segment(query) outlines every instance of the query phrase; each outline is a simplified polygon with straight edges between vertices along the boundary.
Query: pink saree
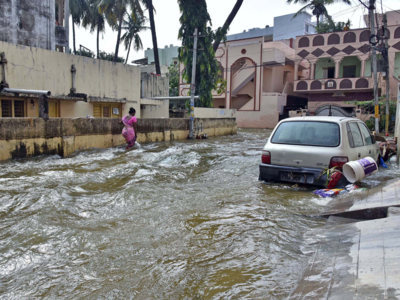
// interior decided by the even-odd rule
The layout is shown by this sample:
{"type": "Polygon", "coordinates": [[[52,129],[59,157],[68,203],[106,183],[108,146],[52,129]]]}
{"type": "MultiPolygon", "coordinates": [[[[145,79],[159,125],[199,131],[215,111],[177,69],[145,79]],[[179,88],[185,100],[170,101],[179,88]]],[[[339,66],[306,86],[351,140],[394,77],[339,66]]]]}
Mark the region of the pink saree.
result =
{"type": "Polygon", "coordinates": [[[128,145],[127,149],[132,147],[135,145],[136,139],[135,133],[134,129],[133,124],[137,122],[137,118],[134,116],[127,115],[122,118],[122,121],[125,126],[122,131],[122,135],[123,135],[128,145]]]}

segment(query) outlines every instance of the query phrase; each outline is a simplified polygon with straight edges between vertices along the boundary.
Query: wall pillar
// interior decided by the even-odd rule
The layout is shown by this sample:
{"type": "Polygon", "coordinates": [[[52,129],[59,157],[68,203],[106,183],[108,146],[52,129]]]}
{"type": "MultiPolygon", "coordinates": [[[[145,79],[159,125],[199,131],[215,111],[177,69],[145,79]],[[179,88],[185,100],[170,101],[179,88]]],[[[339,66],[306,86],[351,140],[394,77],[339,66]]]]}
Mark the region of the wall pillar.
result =
{"type": "Polygon", "coordinates": [[[366,62],[365,60],[361,60],[361,68],[360,77],[365,77],[365,68],[366,62]]]}
{"type": "Polygon", "coordinates": [[[339,78],[340,72],[340,64],[341,60],[335,60],[335,77],[336,79],[339,78]]]}
{"type": "Polygon", "coordinates": [[[66,35],[67,45],[65,51],[65,53],[69,53],[69,26],[70,8],[69,1],[71,0],[64,0],[64,26],[66,31],[66,35]]]}
{"type": "Polygon", "coordinates": [[[294,79],[295,81],[298,80],[298,75],[299,63],[295,62],[294,69],[294,79]]]}
{"type": "Polygon", "coordinates": [[[310,79],[313,80],[315,79],[315,70],[316,62],[310,62],[311,67],[310,70],[310,79]]]}

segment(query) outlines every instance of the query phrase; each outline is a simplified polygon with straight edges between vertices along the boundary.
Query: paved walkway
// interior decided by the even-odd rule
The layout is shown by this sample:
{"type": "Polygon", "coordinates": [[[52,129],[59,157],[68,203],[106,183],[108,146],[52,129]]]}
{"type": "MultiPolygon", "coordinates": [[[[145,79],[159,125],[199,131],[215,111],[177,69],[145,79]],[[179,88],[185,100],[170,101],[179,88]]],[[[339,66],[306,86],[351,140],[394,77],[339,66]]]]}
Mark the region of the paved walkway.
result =
{"type": "MultiPolygon", "coordinates": [[[[350,223],[355,220],[345,220],[335,219],[323,228],[313,231],[311,235],[316,245],[316,250],[296,289],[291,294],[290,299],[337,299],[341,300],[354,299],[400,299],[400,218],[399,209],[390,208],[388,218],[350,223]]],[[[383,189],[381,194],[390,196],[389,200],[394,198],[389,193],[395,193],[397,184],[383,189]]],[[[379,199],[378,196],[372,196],[371,199],[379,199]]],[[[364,202],[361,207],[365,207],[368,203],[364,202]]]]}

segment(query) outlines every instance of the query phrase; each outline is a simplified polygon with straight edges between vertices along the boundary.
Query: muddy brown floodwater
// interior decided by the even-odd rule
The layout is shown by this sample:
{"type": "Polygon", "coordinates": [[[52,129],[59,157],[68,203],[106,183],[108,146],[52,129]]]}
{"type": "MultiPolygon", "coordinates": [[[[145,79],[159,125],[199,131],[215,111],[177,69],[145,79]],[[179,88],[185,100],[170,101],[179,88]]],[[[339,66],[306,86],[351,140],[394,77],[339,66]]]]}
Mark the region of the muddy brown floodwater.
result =
{"type": "MultiPolygon", "coordinates": [[[[67,158],[55,156],[5,162],[0,164],[0,297],[6,299],[29,299],[41,297],[51,299],[281,299],[288,296],[295,285],[308,259],[303,233],[312,228],[323,226],[326,220],[305,217],[300,214],[321,207],[329,200],[316,197],[308,190],[301,190],[280,184],[267,184],[258,181],[258,168],[262,148],[271,131],[266,130],[239,130],[238,135],[205,140],[165,142],[139,145],[135,150],[127,151],[122,148],[86,150],[67,158]]],[[[383,175],[371,177],[365,184],[377,185],[400,174],[392,168],[383,175]]]]}

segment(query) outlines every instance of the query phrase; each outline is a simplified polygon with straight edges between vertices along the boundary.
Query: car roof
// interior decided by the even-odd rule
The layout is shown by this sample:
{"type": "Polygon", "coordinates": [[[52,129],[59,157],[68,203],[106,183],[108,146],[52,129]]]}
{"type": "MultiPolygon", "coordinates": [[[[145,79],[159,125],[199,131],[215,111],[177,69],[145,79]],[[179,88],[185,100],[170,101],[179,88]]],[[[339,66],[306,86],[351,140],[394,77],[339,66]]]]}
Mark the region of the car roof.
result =
{"type": "Polygon", "coordinates": [[[282,122],[295,121],[320,121],[338,123],[342,123],[353,120],[356,121],[362,121],[356,118],[343,117],[323,116],[306,116],[304,117],[296,117],[284,119],[282,122]]]}

